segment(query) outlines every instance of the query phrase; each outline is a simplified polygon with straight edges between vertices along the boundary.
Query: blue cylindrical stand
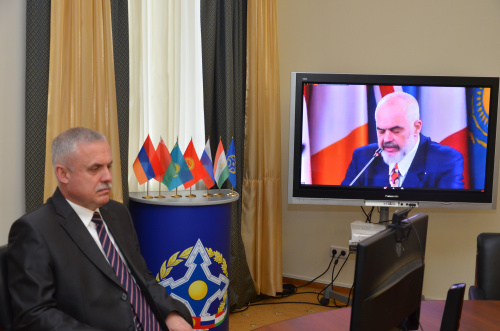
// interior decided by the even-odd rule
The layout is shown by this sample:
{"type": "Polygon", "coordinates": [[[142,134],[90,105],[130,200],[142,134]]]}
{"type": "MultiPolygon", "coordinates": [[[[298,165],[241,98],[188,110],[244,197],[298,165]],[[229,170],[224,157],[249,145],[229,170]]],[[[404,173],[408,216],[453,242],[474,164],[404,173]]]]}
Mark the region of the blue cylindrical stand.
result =
{"type": "Polygon", "coordinates": [[[231,190],[222,190],[224,197],[205,198],[202,191],[195,191],[196,198],[175,198],[169,197],[162,199],[142,199],[143,193],[130,193],[130,209],[135,225],[142,253],[150,270],[160,284],[164,286],[171,296],[183,302],[191,312],[196,329],[228,330],[229,277],[231,212],[232,202],[237,200],[239,196],[231,197],[225,195],[231,190]]]}

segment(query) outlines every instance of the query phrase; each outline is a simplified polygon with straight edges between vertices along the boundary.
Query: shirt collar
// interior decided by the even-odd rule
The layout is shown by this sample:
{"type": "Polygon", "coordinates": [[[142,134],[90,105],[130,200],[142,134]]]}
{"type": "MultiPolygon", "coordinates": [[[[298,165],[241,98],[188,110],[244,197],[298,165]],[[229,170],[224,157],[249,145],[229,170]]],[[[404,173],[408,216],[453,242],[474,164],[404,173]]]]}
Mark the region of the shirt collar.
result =
{"type": "Polygon", "coordinates": [[[77,214],[86,227],[90,225],[94,212],[97,211],[99,212],[99,208],[94,211],[74,203],[66,199],[70,205],[77,214]]]}

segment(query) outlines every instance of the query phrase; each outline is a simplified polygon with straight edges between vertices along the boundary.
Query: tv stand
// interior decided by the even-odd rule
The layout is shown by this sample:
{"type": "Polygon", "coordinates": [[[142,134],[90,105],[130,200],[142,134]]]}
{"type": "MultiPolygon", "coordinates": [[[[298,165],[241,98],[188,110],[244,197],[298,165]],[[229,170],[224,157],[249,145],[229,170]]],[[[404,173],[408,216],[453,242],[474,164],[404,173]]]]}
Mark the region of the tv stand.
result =
{"type": "Polygon", "coordinates": [[[325,290],[324,295],[320,302],[323,306],[327,306],[329,303],[330,298],[336,300],[334,301],[339,301],[346,305],[350,305],[352,302],[352,298],[349,298],[349,296],[335,291],[333,289],[333,285],[330,284],[325,290]]]}
{"type": "Polygon", "coordinates": [[[380,214],[379,223],[382,224],[383,224],[389,221],[389,207],[380,207],[380,214]]]}

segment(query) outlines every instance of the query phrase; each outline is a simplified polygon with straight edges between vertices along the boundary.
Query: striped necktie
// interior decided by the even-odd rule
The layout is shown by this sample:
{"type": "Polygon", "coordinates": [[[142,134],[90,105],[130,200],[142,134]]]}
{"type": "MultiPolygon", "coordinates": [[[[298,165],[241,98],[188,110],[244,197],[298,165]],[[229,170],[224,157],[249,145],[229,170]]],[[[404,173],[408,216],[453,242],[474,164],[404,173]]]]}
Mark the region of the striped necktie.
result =
{"type": "Polygon", "coordinates": [[[391,187],[400,187],[400,174],[399,169],[397,163],[396,163],[391,173],[390,177],[390,181],[391,187]]]}
{"type": "Polygon", "coordinates": [[[129,297],[137,330],[152,331],[162,330],[161,329],[155,317],[140,290],[128,271],[124,263],[115,248],[108,235],[99,212],[95,211],[92,220],[96,225],[96,230],[106,256],[121,283],[127,292],[129,297]]]}

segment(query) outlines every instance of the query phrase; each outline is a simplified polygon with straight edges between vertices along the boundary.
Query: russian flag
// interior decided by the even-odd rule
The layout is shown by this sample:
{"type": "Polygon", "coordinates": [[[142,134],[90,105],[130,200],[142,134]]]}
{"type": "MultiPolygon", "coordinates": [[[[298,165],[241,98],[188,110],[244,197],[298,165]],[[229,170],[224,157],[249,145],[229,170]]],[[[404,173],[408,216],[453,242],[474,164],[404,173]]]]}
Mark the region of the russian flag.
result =
{"type": "Polygon", "coordinates": [[[324,85],[312,84],[305,91],[306,108],[308,113],[307,119],[309,136],[309,148],[311,163],[311,176],[312,184],[327,185],[340,185],[344,178],[354,150],[368,143],[367,93],[366,85],[324,85]]]}

